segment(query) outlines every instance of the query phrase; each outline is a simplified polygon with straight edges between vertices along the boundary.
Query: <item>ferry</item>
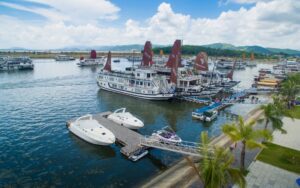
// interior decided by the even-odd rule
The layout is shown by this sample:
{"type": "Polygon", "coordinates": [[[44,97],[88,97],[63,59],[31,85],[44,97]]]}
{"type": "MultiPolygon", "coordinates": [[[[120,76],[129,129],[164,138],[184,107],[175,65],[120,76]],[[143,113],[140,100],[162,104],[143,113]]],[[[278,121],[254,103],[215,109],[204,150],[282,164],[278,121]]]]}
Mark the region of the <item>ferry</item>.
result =
{"type": "Polygon", "coordinates": [[[80,59],[79,63],[76,64],[79,66],[90,66],[103,65],[105,61],[105,58],[103,57],[97,57],[96,51],[94,50],[93,49],[90,53],[90,57],[86,59],[84,57],[80,57],[80,59]]]}
{"type": "Polygon", "coordinates": [[[174,97],[175,88],[173,84],[168,82],[165,76],[158,75],[155,71],[145,68],[136,68],[138,69],[133,68],[126,71],[113,71],[111,67],[111,52],[108,53],[107,61],[104,67],[100,72],[97,78],[97,82],[99,87],[104,90],[126,95],[138,98],[150,100],[168,100],[174,97]]]}
{"type": "Polygon", "coordinates": [[[55,58],[56,61],[71,61],[75,60],[75,58],[71,56],[65,55],[61,54],[63,55],[57,55],[55,58]]]}
{"type": "Polygon", "coordinates": [[[3,61],[1,65],[1,70],[33,70],[34,68],[34,64],[33,64],[31,59],[30,58],[26,56],[21,56],[23,57],[9,57],[4,60],[3,61]]]}

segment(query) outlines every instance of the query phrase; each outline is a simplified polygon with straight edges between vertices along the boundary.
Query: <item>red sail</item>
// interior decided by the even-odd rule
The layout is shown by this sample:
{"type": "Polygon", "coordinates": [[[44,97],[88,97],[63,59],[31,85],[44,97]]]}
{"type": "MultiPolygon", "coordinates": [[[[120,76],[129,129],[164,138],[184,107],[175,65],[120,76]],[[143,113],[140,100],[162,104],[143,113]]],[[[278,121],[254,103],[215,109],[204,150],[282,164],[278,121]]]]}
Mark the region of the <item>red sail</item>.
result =
{"type": "Polygon", "coordinates": [[[171,83],[177,84],[177,75],[178,61],[178,56],[175,56],[175,63],[172,64],[171,70],[171,74],[170,79],[171,83]]]}
{"type": "Polygon", "coordinates": [[[236,62],[237,61],[235,61],[231,70],[227,75],[227,79],[228,77],[231,81],[233,78],[233,73],[235,68],[236,62]]]}
{"type": "Polygon", "coordinates": [[[198,53],[198,54],[195,60],[195,69],[201,71],[208,71],[208,57],[206,53],[205,52],[202,52],[198,53]]]}
{"type": "Polygon", "coordinates": [[[141,66],[151,66],[153,63],[152,58],[153,56],[152,45],[150,41],[146,41],[145,45],[144,46],[143,55],[142,59],[141,66]]]}
{"type": "Polygon", "coordinates": [[[108,52],[107,61],[104,67],[104,70],[111,72],[112,71],[111,66],[111,52],[110,51],[108,52]]]}
{"type": "Polygon", "coordinates": [[[172,65],[176,63],[176,57],[178,57],[178,65],[179,67],[183,66],[181,64],[181,42],[180,40],[176,40],[174,43],[174,44],[171,50],[171,55],[170,53],[169,58],[166,64],[166,67],[171,68],[172,68],[172,65]]]}
{"type": "Polygon", "coordinates": [[[96,59],[97,58],[97,54],[95,50],[91,50],[90,55],[91,60],[92,59],[96,59]]]}

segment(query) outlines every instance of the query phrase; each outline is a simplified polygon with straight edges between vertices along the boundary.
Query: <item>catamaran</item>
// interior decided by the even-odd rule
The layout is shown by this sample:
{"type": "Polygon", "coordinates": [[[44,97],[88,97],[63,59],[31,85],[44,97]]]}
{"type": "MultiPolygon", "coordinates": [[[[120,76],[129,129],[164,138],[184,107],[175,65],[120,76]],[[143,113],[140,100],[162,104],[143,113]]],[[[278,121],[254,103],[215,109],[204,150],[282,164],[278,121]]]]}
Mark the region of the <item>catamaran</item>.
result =
{"type": "Polygon", "coordinates": [[[166,100],[171,99],[174,95],[175,88],[172,83],[170,85],[167,81],[166,76],[159,75],[154,71],[150,69],[143,68],[139,68],[135,69],[133,67],[127,71],[116,71],[112,70],[111,65],[111,52],[108,53],[107,61],[103,69],[99,73],[97,78],[97,82],[99,87],[104,90],[126,95],[138,98],[152,100],[166,100]]]}

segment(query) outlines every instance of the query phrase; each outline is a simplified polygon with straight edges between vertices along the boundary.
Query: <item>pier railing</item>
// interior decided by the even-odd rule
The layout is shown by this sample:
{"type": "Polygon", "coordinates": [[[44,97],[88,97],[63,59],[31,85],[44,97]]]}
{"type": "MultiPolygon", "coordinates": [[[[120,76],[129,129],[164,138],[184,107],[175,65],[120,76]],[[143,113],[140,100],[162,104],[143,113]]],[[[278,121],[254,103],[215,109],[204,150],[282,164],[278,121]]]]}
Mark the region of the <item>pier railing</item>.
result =
{"type": "Polygon", "coordinates": [[[193,142],[183,141],[179,143],[175,143],[159,140],[161,139],[151,136],[145,136],[140,139],[140,144],[144,146],[161,149],[164,150],[170,151],[187,155],[189,155],[201,157],[199,150],[201,150],[202,146],[201,144],[193,142]]]}

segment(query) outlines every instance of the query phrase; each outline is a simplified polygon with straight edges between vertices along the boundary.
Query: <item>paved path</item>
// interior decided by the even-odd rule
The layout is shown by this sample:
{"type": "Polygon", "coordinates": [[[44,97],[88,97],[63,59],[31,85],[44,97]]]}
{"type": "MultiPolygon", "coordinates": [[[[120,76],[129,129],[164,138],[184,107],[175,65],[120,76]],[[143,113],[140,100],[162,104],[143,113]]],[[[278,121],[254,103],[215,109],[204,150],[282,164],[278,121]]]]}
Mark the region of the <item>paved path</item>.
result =
{"type": "Polygon", "coordinates": [[[279,131],[274,131],[273,136],[273,143],[283,146],[298,150],[300,150],[300,140],[299,136],[300,130],[300,120],[298,119],[294,119],[294,122],[292,119],[288,118],[283,118],[283,124],[284,122],[283,130],[284,128],[287,132],[287,134],[281,134],[281,132],[279,131]]]}
{"type": "MultiPolygon", "coordinates": [[[[273,166],[259,161],[255,161],[250,165],[249,169],[250,171],[246,178],[247,182],[247,187],[250,188],[299,188],[299,187],[296,183],[296,179],[300,177],[299,175],[273,166]]],[[[233,186],[236,187],[238,186],[233,186]]]]}

